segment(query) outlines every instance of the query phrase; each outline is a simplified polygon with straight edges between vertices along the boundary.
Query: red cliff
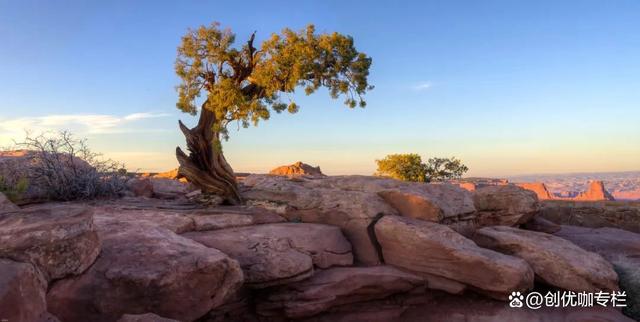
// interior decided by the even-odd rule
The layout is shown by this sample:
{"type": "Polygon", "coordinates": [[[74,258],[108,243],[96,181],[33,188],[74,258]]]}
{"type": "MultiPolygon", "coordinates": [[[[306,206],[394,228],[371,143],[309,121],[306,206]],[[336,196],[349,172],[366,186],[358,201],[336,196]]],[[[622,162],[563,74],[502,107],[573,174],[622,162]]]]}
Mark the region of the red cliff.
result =
{"type": "Polygon", "coordinates": [[[549,191],[544,183],[538,182],[534,182],[530,183],[519,183],[515,184],[525,189],[535,192],[538,197],[539,200],[546,200],[553,199],[553,197],[549,191]]]}

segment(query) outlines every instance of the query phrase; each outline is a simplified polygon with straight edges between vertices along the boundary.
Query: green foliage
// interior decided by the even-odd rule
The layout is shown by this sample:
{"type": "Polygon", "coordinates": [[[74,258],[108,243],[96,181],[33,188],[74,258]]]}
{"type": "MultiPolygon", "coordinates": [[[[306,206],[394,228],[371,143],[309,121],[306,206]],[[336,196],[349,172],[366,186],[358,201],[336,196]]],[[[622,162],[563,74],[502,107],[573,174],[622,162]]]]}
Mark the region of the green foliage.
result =
{"type": "Polygon", "coordinates": [[[18,201],[26,191],[29,185],[28,179],[21,177],[17,181],[13,182],[2,176],[0,176],[0,190],[7,198],[13,202],[18,201]]]}
{"type": "Polygon", "coordinates": [[[421,157],[417,154],[391,154],[380,160],[376,160],[377,168],[375,175],[382,176],[388,176],[396,179],[405,181],[422,182],[442,181],[459,178],[469,169],[459,159],[453,158],[430,158],[425,165],[422,161],[421,157]]]}
{"type": "Polygon", "coordinates": [[[460,160],[454,157],[450,158],[430,158],[426,164],[427,172],[427,176],[429,179],[429,181],[442,181],[461,178],[464,173],[468,172],[468,167],[463,164],[460,160]]]}
{"type": "Polygon", "coordinates": [[[297,88],[302,87],[307,95],[314,93],[319,87],[327,87],[332,98],[337,98],[341,95],[346,96],[345,104],[352,108],[358,105],[364,108],[366,104],[361,95],[373,88],[367,81],[371,59],[365,54],[357,51],[352,38],[338,33],[316,34],[313,24],[300,31],[284,29],[281,34],[273,34],[256,49],[253,44],[255,34],[240,48],[234,47],[235,35],[228,29],[221,29],[218,23],[187,31],[178,49],[175,71],[182,81],[177,87],[179,98],[176,106],[185,113],[197,114],[196,99],[205,91],[206,97],[202,107],[214,112],[216,119],[212,130],[228,139],[227,125],[235,120],[244,127],[269,119],[271,111],[295,113],[300,107],[291,100],[283,103],[281,94],[294,93],[297,88]]]}
{"type": "Polygon", "coordinates": [[[404,181],[423,182],[427,182],[427,170],[426,165],[422,162],[421,157],[417,154],[391,154],[380,160],[376,160],[377,168],[375,175],[382,176],[387,176],[404,181]]]}

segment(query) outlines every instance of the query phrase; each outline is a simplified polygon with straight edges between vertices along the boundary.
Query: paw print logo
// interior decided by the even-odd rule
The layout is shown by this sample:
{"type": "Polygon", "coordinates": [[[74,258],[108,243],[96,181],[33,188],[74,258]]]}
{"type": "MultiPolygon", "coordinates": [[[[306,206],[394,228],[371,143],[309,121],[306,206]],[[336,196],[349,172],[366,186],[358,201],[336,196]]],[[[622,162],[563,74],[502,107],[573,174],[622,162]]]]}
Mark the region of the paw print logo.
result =
{"type": "Polygon", "coordinates": [[[514,290],[509,297],[509,306],[513,308],[518,308],[523,307],[523,303],[524,297],[520,292],[515,292],[514,290]]]}

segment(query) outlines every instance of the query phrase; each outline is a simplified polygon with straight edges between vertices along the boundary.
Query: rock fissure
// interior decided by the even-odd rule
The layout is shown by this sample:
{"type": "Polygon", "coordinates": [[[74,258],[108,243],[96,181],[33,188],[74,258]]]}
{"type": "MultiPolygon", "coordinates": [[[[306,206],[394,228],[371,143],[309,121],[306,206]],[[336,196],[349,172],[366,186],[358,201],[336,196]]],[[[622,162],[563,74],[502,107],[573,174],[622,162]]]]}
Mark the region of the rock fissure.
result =
{"type": "Polygon", "coordinates": [[[381,244],[380,243],[376,235],[375,226],[385,215],[381,213],[379,213],[373,218],[371,222],[367,227],[367,231],[369,238],[375,249],[378,255],[378,260],[379,258],[380,263],[384,264],[385,262],[381,244]]]}

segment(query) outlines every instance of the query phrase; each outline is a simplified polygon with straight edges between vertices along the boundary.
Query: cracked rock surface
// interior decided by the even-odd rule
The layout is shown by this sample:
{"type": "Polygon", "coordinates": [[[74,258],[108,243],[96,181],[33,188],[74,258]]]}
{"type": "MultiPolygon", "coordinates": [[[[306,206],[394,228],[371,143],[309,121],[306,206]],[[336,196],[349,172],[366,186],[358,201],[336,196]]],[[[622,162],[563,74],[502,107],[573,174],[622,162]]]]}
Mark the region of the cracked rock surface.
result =
{"type": "Polygon", "coordinates": [[[222,251],[239,262],[245,274],[245,284],[255,288],[260,288],[288,283],[301,280],[312,275],[314,267],[321,268],[327,268],[333,266],[347,266],[353,264],[353,256],[351,250],[351,246],[338,227],[319,224],[293,223],[278,223],[225,229],[221,230],[202,232],[192,232],[182,235],[205,245],[222,251]]]}

